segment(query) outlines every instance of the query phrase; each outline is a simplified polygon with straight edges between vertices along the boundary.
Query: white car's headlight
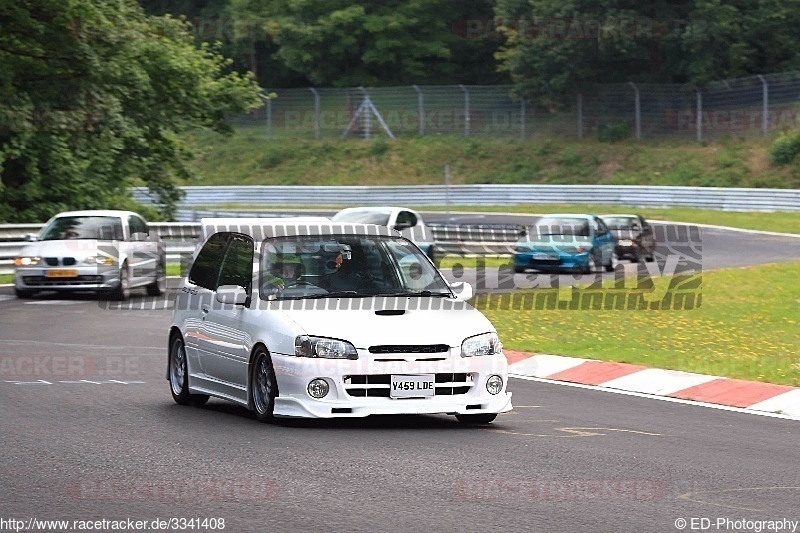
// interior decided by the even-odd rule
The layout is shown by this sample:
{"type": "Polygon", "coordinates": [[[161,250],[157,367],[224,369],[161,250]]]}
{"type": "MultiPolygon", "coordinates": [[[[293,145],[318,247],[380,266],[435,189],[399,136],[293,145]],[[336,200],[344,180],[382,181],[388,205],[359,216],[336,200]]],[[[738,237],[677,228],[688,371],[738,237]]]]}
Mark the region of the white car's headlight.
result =
{"type": "Polygon", "coordinates": [[[635,245],[633,244],[635,243],[631,240],[627,239],[621,239],[623,240],[619,240],[618,243],[621,246],[625,246],[627,247],[635,245]]]}
{"type": "Polygon", "coordinates": [[[35,266],[39,264],[42,258],[38,257],[23,256],[15,258],[14,262],[15,266],[19,267],[28,266],[35,266]]]}
{"type": "Polygon", "coordinates": [[[337,359],[358,359],[358,355],[354,346],[349,342],[341,340],[304,335],[295,338],[295,355],[301,357],[313,357],[337,359]]]}
{"type": "Polygon", "coordinates": [[[466,338],[462,343],[461,352],[462,357],[468,357],[498,354],[502,352],[502,345],[496,333],[487,333],[466,338]]]}

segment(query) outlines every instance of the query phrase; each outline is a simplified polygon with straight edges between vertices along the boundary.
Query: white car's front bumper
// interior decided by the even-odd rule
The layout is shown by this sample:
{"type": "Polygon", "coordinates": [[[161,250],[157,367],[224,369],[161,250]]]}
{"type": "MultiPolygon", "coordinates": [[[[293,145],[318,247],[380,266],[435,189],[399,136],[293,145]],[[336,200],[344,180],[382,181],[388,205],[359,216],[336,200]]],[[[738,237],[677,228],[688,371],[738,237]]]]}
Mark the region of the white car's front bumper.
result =
{"type": "Polygon", "coordinates": [[[511,394],[506,389],[508,379],[506,358],[502,354],[469,358],[450,357],[435,361],[395,358],[391,361],[377,361],[373,359],[341,360],[311,359],[273,354],[272,360],[278,383],[279,395],[275,401],[274,412],[275,416],[323,418],[344,417],[361,417],[384,414],[480,414],[505,412],[512,409],[511,394]],[[436,387],[434,396],[423,398],[391,398],[388,382],[392,375],[426,375],[435,374],[436,387]],[[307,391],[308,383],[314,378],[322,378],[328,383],[330,391],[323,399],[312,398],[307,391]],[[487,392],[486,381],[492,374],[503,378],[503,387],[500,393],[494,395],[487,392]]]}

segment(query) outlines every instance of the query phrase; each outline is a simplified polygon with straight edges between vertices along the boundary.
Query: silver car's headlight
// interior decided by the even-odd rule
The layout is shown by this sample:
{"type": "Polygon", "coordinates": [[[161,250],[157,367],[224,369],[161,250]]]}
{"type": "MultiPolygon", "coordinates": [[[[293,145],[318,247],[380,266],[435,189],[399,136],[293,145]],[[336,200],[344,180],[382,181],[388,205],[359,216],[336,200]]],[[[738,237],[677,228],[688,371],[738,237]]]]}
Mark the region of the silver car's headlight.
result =
{"type": "Polygon", "coordinates": [[[354,345],[349,342],[342,340],[304,335],[295,338],[295,355],[301,357],[313,357],[337,359],[358,359],[358,355],[354,345]]]}
{"type": "Polygon", "coordinates": [[[116,263],[113,257],[102,254],[98,254],[95,256],[89,256],[83,261],[87,264],[108,265],[112,265],[116,263]]]}
{"type": "Polygon", "coordinates": [[[35,266],[39,264],[41,259],[40,257],[24,256],[15,258],[14,262],[15,266],[19,267],[30,266],[35,266]]]}
{"type": "Polygon", "coordinates": [[[462,343],[461,352],[462,357],[468,357],[498,354],[502,352],[502,345],[496,333],[487,333],[466,338],[462,343]]]}

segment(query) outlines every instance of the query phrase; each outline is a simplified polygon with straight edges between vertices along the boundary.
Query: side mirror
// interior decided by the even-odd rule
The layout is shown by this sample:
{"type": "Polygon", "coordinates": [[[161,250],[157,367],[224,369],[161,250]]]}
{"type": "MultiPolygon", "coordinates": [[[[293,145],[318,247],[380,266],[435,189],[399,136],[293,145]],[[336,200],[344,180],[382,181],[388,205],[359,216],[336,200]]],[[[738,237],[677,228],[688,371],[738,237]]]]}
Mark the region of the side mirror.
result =
{"type": "Polygon", "coordinates": [[[38,240],[38,235],[34,233],[29,233],[24,236],[24,240],[27,242],[34,242],[38,240]]]}
{"type": "Polygon", "coordinates": [[[468,301],[474,296],[474,292],[473,288],[470,283],[466,282],[456,282],[450,286],[457,298],[463,301],[468,301]]]}
{"type": "Polygon", "coordinates": [[[215,298],[217,302],[230,305],[246,305],[248,298],[248,294],[245,288],[237,285],[222,285],[217,288],[215,298]]]}
{"type": "Polygon", "coordinates": [[[402,223],[397,223],[394,225],[394,229],[398,231],[402,231],[409,228],[413,227],[413,225],[407,222],[400,222],[402,223]]]}

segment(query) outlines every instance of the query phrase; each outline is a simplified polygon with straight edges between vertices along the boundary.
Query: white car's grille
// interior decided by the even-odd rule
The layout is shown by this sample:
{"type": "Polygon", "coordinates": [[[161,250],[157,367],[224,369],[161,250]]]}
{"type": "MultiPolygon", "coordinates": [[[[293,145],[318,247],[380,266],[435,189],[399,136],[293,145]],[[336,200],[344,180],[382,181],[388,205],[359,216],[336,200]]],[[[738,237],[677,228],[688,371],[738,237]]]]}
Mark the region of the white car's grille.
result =
{"type": "MultiPolygon", "coordinates": [[[[345,389],[348,395],[355,397],[390,397],[391,374],[377,374],[375,375],[352,375],[344,377],[345,389]]],[[[460,395],[467,394],[474,385],[474,381],[471,374],[463,373],[436,373],[435,378],[435,395],[460,395]]]]}

